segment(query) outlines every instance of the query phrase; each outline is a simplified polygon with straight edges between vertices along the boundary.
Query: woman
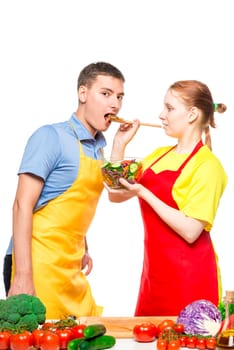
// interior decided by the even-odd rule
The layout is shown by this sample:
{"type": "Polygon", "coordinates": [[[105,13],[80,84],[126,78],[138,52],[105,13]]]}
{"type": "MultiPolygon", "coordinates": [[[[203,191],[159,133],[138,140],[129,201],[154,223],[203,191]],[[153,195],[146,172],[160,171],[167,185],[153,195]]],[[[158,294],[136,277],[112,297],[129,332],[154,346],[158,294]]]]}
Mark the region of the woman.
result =
{"type": "MultiPolygon", "coordinates": [[[[109,199],[113,202],[119,202],[138,196],[144,227],[144,260],[138,299],[134,316],[149,316],[153,315],[168,316],[178,315],[181,310],[188,304],[199,299],[207,299],[217,305],[221,297],[221,284],[217,260],[210,234],[220,200],[227,183],[227,176],[220,162],[212,152],[209,126],[215,127],[214,112],[225,112],[226,106],[222,104],[214,104],[209,88],[201,82],[193,80],[177,81],[169,87],[164,100],[164,108],[160,116],[163,129],[167,135],[177,139],[176,145],[157,148],[143,160],[143,173],[136,184],[130,184],[124,179],[119,180],[126,188],[122,190],[113,190],[105,185],[109,193],[109,199]],[[205,131],[205,142],[201,139],[205,131]]],[[[116,159],[123,157],[125,148],[128,142],[122,140],[117,134],[114,140],[111,158],[116,159]]],[[[139,121],[134,121],[135,133],[139,126],[139,121]]]]}

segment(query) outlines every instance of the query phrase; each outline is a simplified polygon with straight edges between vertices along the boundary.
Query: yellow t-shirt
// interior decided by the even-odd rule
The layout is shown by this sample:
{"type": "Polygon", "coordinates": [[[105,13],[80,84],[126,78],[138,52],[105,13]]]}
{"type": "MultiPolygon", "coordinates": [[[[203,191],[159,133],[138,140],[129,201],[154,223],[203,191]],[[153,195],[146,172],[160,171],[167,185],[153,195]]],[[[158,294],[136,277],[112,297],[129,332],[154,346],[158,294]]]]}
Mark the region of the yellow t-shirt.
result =
{"type": "MultiPolygon", "coordinates": [[[[172,190],[172,195],[180,210],[187,216],[192,217],[207,222],[205,229],[206,231],[210,231],[213,224],[217,209],[222,195],[227,184],[227,175],[222,165],[218,159],[205,144],[189,161],[183,169],[181,174],[177,179],[172,190]]],[[[177,170],[190,154],[180,154],[172,150],[166,155],[152,166],[152,169],[156,174],[164,170],[177,170]]],[[[158,148],[154,151],[143,160],[143,170],[151,166],[152,163],[171,148],[171,146],[158,148]]]]}

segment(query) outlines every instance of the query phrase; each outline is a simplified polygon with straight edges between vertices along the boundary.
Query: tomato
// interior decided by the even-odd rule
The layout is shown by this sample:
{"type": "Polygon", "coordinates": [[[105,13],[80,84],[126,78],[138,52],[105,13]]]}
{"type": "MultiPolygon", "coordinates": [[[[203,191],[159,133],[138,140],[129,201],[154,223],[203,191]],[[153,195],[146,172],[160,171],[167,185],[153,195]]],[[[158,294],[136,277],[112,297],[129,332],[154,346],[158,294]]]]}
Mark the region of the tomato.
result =
{"type": "Polygon", "coordinates": [[[210,350],[212,350],[216,348],[216,338],[214,337],[210,337],[206,339],[206,348],[210,350]]]}
{"type": "Polygon", "coordinates": [[[10,346],[11,350],[29,350],[33,344],[32,333],[26,330],[21,333],[19,333],[11,334],[10,339],[10,346]]]}
{"type": "Polygon", "coordinates": [[[156,346],[157,350],[167,350],[168,342],[167,340],[162,338],[158,338],[156,346]]]}
{"type": "Polygon", "coordinates": [[[197,338],[195,336],[191,336],[187,338],[186,345],[187,347],[192,349],[195,348],[196,348],[196,344],[197,338]]]}
{"type": "Polygon", "coordinates": [[[50,321],[47,321],[43,323],[41,329],[46,330],[53,330],[53,331],[57,328],[54,322],[50,321]]]}
{"type": "Polygon", "coordinates": [[[157,328],[153,323],[149,322],[145,322],[145,323],[138,324],[134,326],[133,331],[134,339],[139,342],[150,342],[156,339],[157,328]]]}
{"type": "Polygon", "coordinates": [[[166,319],[164,320],[159,323],[158,324],[157,326],[160,332],[161,332],[166,329],[170,329],[174,327],[175,326],[175,322],[173,320],[169,319],[166,319]]]}
{"type": "Polygon", "coordinates": [[[178,339],[171,339],[173,340],[169,340],[167,348],[169,350],[179,350],[180,348],[180,343],[178,339]]]}
{"type": "Polygon", "coordinates": [[[202,350],[202,349],[206,349],[206,339],[204,338],[197,338],[196,343],[196,348],[202,350]]]}
{"type": "Polygon", "coordinates": [[[60,344],[60,348],[62,349],[66,349],[67,348],[67,344],[71,339],[75,339],[72,337],[73,333],[72,335],[72,330],[68,328],[63,328],[65,329],[58,329],[54,332],[58,335],[60,344]]]}
{"type": "Polygon", "coordinates": [[[36,329],[32,331],[32,335],[33,345],[35,348],[40,348],[40,338],[45,332],[45,330],[41,329],[36,329]]]}
{"type": "Polygon", "coordinates": [[[185,328],[183,324],[177,324],[177,323],[173,326],[173,330],[174,329],[176,333],[184,333],[184,330],[185,328]]]}
{"type": "Polygon", "coordinates": [[[51,331],[46,331],[40,338],[40,349],[43,350],[58,350],[60,349],[60,345],[59,336],[55,333],[51,331]]]}
{"type": "Polygon", "coordinates": [[[78,338],[82,338],[84,336],[83,332],[86,327],[86,325],[84,324],[79,324],[75,326],[74,325],[71,329],[72,333],[72,338],[74,339],[78,338]]]}
{"type": "Polygon", "coordinates": [[[188,336],[184,335],[180,335],[179,339],[180,343],[181,348],[182,347],[186,347],[187,346],[187,342],[188,336]]]}
{"type": "Polygon", "coordinates": [[[8,349],[10,345],[10,337],[11,333],[8,331],[1,331],[0,334],[0,349],[3,350],[8,349]]]}

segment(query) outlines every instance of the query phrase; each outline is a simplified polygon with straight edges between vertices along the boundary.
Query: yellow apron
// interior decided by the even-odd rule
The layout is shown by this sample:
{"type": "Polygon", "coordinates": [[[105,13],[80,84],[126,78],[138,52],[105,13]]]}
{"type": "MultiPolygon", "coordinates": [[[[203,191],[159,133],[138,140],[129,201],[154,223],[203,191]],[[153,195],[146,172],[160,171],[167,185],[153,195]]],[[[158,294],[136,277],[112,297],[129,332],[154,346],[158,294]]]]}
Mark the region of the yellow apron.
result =
{"type": "Polygon", "coordinates": [[[67,191],[51,201],[44,207],[34,213],[33,220],[32,246],[33,268],[33,276],[37,295],[45,305],[47,310],[46,315],[47,319],[60,319],[70,315],[81,316],[100,316],[103,308],[96,305],[95,301],[92,295],[91,289],[86,277],[81,270],[81,263],[85,250],[85,236],[87,231],[94,216],[97,204],[103,188],[100,166],[100,161],[92,159],[84,155],[80,142],[80,166],[77,178],[72,185],[67,191]]]}

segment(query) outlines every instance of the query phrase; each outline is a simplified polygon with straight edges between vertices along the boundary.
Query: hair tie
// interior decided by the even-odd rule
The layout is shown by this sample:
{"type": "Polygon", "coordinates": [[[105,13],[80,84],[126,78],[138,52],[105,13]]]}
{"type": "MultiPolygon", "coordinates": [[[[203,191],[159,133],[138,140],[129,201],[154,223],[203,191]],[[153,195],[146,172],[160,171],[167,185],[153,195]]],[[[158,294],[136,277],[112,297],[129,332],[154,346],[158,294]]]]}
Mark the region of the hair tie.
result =
{"type": "Polygon", "coordinates": [[[213,105],[214,107],[214,111],[217,112],[218,110],[219,104],[218,103],[214,103],[213,105]]]}

